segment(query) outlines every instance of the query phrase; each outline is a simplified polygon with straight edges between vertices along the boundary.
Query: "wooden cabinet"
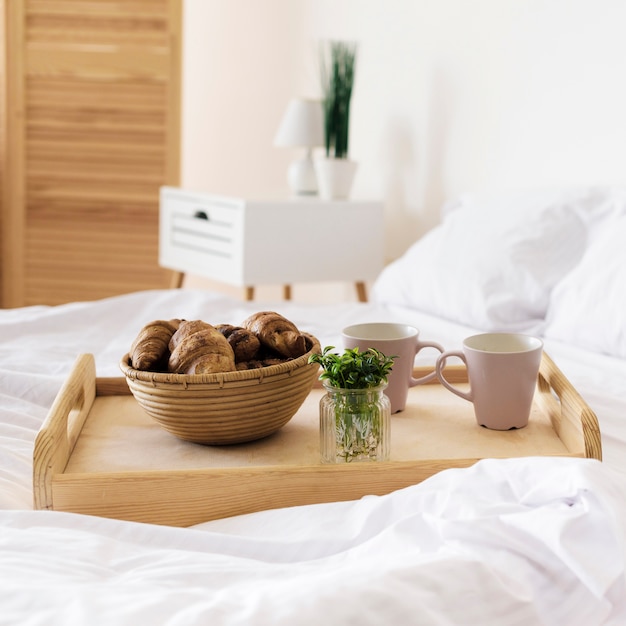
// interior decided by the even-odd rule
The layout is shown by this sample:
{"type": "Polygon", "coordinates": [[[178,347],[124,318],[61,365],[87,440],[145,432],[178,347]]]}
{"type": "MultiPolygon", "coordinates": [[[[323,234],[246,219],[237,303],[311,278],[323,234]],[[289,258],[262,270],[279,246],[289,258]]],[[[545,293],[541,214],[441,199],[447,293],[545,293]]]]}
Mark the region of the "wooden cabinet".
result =
{"type": "Polygon", "coordinates": [[[179,183],[182,0],[58,0],[2,0],[3,38],[0,151],[2,288],[0,306],[10,307],[94,299],[142,289],[167,287],[170,274],[158,264],[158,211],[160,186],[179,183]]]}

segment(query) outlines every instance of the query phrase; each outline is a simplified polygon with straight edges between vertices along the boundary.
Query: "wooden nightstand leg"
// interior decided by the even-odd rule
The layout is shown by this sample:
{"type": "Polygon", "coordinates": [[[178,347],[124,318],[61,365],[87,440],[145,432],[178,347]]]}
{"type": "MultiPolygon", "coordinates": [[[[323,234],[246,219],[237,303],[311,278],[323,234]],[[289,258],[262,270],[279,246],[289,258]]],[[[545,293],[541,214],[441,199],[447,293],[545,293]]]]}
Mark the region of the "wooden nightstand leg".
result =
{"type": "Polygon", "coordinates": [[[367,302],[367,296],[365,284],[364,282],[359,281],[355,283],[355,284],[358,300],[360,302],[367,302]]]}
{"type": "Polygon", "coordinates": [[[254,286],[247,286],[245,289],[245,298],[248,302],[254,299],[254,286]]]}
{"type": "Polygon", "coordinates": [[[183,282],[185,274],[182,272],[177,271],[173,271],[170,278],[170,289],[177,289],[182,287],[183,282]]]}
{"type": "Polygon", "coordinates": [[[283,285],[283,296],[285,300],[291,300],[292,294],[291,289],[291,285],[283,285]]]}

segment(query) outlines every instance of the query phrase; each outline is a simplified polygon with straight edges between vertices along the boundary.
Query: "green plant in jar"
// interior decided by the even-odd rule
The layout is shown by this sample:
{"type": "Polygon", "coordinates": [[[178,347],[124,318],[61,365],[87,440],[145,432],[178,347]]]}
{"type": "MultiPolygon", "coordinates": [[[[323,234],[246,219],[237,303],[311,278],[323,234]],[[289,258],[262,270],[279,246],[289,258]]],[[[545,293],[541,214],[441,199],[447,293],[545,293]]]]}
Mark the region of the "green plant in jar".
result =
{"type": "Polygon", "coordinates": [[[390,421],[390,402],[384,393],[395,356],[387,356],[372,348],[361,351],[357,348],[344,350],[342,354],[333,353],[334,346],[328,346],[320,353],[311,355],[308,362],[320,364],[322,370],[320,378],[327,392],[320,402],[320,437],[322,461],[327,463],[387,460],[389,455],[390,421]]]}

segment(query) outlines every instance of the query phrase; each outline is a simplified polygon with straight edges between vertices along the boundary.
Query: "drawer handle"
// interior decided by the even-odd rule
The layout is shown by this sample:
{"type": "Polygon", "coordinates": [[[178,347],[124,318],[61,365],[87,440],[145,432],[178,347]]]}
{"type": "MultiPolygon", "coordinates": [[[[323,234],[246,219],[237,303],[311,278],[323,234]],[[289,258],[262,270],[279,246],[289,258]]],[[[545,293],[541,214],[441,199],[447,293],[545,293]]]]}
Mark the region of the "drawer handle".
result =
{"type": "Polygon", "coordinates": [[[193,217],[197,219],[201,219],[209,221],[209,217],[208,215],[205,211],[201,210],[197,210],[194,214],[194,216],[193,217]]]}

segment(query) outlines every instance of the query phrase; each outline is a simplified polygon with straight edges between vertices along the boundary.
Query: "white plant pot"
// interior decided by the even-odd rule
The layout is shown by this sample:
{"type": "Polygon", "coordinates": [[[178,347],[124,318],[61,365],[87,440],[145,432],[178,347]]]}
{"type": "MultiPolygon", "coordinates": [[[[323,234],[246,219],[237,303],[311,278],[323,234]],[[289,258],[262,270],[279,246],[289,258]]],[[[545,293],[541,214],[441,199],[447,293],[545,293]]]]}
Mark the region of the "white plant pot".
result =
{"type": "Polygon", "coordinates": [[[320,197],[327,200],[336,199],[348,199],[351,191],[358,164],[354,161],[348,159],[328,158],[324,158],[315,159],[315,167],[320,197]]]}

